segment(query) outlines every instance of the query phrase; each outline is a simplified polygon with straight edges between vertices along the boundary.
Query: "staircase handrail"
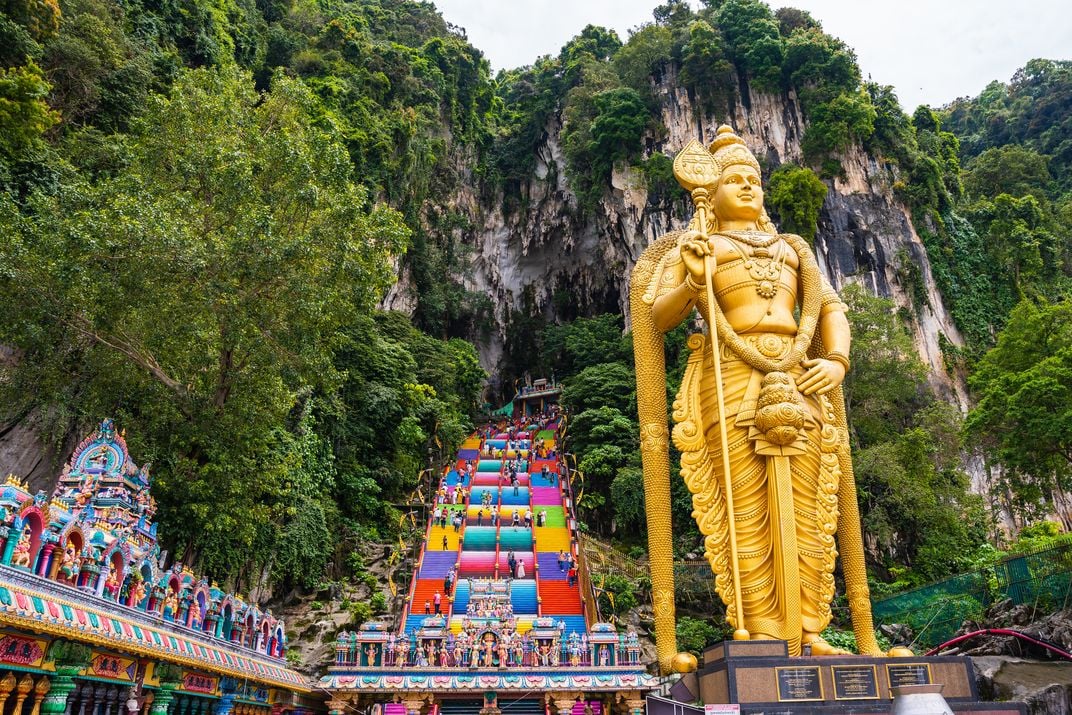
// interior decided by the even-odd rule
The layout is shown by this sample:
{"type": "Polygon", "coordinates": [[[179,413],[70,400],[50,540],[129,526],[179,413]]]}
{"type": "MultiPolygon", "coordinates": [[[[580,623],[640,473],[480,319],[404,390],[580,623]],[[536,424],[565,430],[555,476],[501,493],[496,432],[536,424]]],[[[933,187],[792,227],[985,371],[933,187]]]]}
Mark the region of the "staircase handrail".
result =
{"type": "MultiPolygon", "coordinates": [[[[421,567],[423,563],[424,556],[427,549],[433,524],[434,505],[432,510],[428,510],[428,504],[424,503],[427,515],[426,527],[423,541],[419,549],[408,592],[407,598],[403,605],[403,609],[399,629],[400,633],[404,634],[407,619],[412,610],[413,601],[421,567]]],[[[433,505],[436,499],[433,496],[433,505]]],[[[428,471],[431,472],[430,466],[428,471]]]]}
{"type": "MultiPolygon", "coordinates": [[[[571,552],[574,553],[575,566],[577,573],[577,584],[586,620],[589,626],[600,621],[595,591],[589,575],[587,563],[581,543],[581,537],[577,519],[571,515],[576,513],[577,507],[572,488],[572,477],[565,453],[560,451],[560,441],[555,439],[556,459],[560,467],[559,480],[563,487],[562,492],[564,498],[563,505],[570,542],[571,552]],[[568,507],[565,500],[568,496],[568,507]]],[[[565,422],[564,416],[559,428],[564,430],[565,422]]]]}

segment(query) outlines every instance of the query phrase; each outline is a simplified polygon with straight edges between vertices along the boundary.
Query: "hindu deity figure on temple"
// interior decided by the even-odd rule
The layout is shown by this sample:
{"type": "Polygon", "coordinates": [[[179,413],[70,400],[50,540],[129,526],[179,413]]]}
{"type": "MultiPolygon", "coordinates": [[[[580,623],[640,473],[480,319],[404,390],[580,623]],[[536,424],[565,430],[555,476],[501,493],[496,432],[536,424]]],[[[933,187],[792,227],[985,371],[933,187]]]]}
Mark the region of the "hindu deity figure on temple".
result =
{"type": "Polygon", "coordinates": [[[64,552],[58,572],[58,579],[63,582],[74,583],[80,567],[80,559],[78,558],[77,551],[73,545],[68,544],[64,552]]]}
{"type": "Polygon", "coordinates": [[[815,655],[842,653],[819,636],[831,620],[835,562],[840,549],[856,635],[861,652],[879,653],[873,632],[841,384],[849,367],[850,332],[843,302],[821,274],[814,252],[800,236],[778,233],[764,210],[760,163],[730,127],[722,126],[709,149],[693,141],[675,160],[675,176],[692,194],[697,211],[687,230],[667,234],[649,247],[638,262],[631,279],[631,299],[659,660],[665,672],[674,658],[673,594],[670,543],[666,385],[662,335],[699,310],[709,333],[691,335],[689,364],[673,407],[673,442],[681,453],[681,474],[693,496],[694,512],[735,639],[775,639],[787,641],[790,654],[799,655],[806,646],[815,655]]]}
{"type": "Polygon", "coordinates": [[[30,536],[28,531],[22,534],[14,549],[11,563],[15,566],[18,566],[26,568],[30,568],[30,536]]]}
{"type": "Polygon", "coordinates": [[[118,576],[114,567],[109,565],[106,577],[104,583],[104,590],[112,599],[117,599],[121,585],[118,576]]]}

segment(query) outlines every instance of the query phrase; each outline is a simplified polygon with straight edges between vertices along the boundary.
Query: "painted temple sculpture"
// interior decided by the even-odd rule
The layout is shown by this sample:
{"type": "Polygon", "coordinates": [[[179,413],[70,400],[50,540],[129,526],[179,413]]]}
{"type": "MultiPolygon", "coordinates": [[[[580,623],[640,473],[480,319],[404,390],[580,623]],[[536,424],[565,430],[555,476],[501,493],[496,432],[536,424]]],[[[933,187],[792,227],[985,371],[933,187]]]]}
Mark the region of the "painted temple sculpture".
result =
{"type": "Polygon", "coordinates": [[[233,594],[228,594],[176,563],[165,569],[161,567],[161,550],[157,542],[156,503],[150,492],[149,465],[138,467],[131,459],[123,436],[117,432],[111,420],[104,420],[93,434],[83,440],[62,472],[51,498],[42,491],[30,495],[27,486],[11,475],[0,488],[0,563],[140,612],[274,659],[283,659],[286,647],[283,622],[233,594]]]}
{"type": "Polygon", "coordinates": [[[691,193],[697,210],[688,230],[667,234],[645,250],[630,277],[638,398],[659,662],[663,671],[694,668],[695,658],[675,653],[665,366],[662,335],[698,309],[709,330],[689,337],[691,356],[673,408],[673,441],[681,453],[681,474],[693,497],[694,512],[735,639],[786,640],[790,655],[839,653],[819,636],[831,620],[835,560],[840,552],[856,638],[862,653],[879,654],[873,631],[841,383],[848,371],[850,334],[844,305],[821,273],[813,250],[799,236],[778,233],[765,212],[759,162],[729,126],[722,126],[709,149],[694,140],[675,158],[675,177],[691,193]]]}

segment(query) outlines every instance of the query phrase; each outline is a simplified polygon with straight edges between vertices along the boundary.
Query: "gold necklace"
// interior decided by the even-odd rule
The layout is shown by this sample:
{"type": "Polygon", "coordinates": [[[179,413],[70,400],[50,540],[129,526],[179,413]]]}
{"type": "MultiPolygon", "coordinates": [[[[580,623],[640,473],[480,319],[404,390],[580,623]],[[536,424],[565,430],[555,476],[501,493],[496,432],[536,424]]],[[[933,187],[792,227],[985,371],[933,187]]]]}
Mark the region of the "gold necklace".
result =
{"type": "Polygon", "coordinates": [[[731,238],[736,239],[754,248],[765,248],[774,244],[779,239],[778,235],[756,230],[730,230],[723,233],[731,238]]]}
{"type": "MultiPolygon", "coordinates": [[[[755,290],[761,298],[772,301],[777,294],[780,286],[780,280],[786,260],[787,252],[785,243],[780,244],[777,257],[772,255],[770,248],[773,242],[760,246],[752,246],[753,250],[747,255],[737,244],[735,240],[730,240],[731,245],[741,258],[743,267],[748,271],[750,276],[755,282],[755,290]]],[[[778,236],[773,237],[776,241],[778,236]]]]}

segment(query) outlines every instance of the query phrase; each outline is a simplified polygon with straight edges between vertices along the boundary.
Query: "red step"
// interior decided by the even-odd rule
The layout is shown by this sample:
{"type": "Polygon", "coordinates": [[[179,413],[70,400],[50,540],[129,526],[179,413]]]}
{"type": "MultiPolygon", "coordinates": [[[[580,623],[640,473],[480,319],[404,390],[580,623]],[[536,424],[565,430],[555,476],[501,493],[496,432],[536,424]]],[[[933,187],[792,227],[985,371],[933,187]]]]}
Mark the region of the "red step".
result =
{"type": "Polygon", "coordinates": [[[564,581],[548,581],[540,581],[539,588],[539,596],[541,600],[541,613],[549,615],[582,615],[583,611],[579,588],[575,585],[571,587],[564,581]]]}
{"type": "Polygon", "coordinates": [[[431,605],[431,613],[434,613],[434,595],[436,591],[440,592],[442,598],[441,602],[444,612],[446,611],[446,598],[443,592],[443,580],[439,579],[423,579],[417,581],[417,585],[415,590],[410,608],[410,614],[415,615],[424,615],[424,608],[425,600],[429,601],[431,605]]]}

